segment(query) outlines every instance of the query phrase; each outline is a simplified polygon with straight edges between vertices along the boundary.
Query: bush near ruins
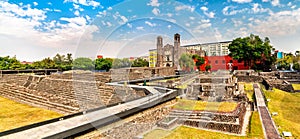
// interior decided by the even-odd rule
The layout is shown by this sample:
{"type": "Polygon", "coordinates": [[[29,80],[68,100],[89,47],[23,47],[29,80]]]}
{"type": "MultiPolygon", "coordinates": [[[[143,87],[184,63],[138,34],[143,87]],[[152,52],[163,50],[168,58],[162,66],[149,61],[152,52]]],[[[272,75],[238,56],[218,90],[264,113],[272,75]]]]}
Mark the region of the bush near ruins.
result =
{"type": "Polygon", "coordinates": [[[181,68],[186,70],[189,71],[193,70],[193,69],[195,65],[193,60],[192,55],[187,54],[183,53],[185,54],[182,54],[179,60],[179,65],[180,63],[181,68]]]}
{"type": "Polygon", "coordinates": [[[200,69],[201,71],[200,66],[205,63],[205,59],[203,57],[199,57],[201,56],[195,54],[195,55],[192,56],[193,60],[194,60],[198,70],[200,71],[200,69]]]}
{"type": "Polygon", "coordinates": [[[134,60],[132,64],[132,67],[148,67],[149,66],[149,62],[147,60],[140,58],[138,58],[134,60]]]}
{"type": "Polygon", "coordinates": [[[16,70],[21,70],[29,68],[29,65],[24,65],[20,63],[21,62],[17,60],[15,56],[13,57],[5,56],[7,57],[0,57],[0,70],[13,70],[18,69],[16,70]]]}

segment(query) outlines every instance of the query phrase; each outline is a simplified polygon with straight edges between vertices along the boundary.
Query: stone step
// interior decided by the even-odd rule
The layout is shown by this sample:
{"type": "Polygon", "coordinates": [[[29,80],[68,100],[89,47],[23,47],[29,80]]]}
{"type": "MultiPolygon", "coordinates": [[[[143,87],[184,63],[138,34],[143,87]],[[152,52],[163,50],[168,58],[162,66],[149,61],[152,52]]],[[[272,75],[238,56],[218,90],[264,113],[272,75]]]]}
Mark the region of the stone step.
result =
{"type": "Polygon", "coordinates": [[[25,92],[17,90],[12,90],[8,87],[9,88],[4,88],[6,87],[2,86],[2,90],[3,90],[1,93],[2,95],[7,96],[11,98],[17,99],[23,102],[33,102],[31,103],[36,104],[53,108],[58,109],[61,111],[66,111],[73,112],[78,111],[78,108],[68,106],[61,104],[50,102],[47,98],[43,98],[43,97],[27,93],[28,92],[25,92]]]}

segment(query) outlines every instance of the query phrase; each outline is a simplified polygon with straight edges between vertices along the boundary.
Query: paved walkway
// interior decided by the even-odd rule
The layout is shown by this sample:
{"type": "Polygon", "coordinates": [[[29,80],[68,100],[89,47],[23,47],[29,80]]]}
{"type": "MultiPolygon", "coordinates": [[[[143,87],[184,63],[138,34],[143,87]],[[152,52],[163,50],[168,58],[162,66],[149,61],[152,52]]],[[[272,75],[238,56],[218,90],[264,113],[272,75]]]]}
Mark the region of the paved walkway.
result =
{"type": "Polygon", "coordinates": [[[280,135],[276,127],[274,122],[271,117],[268,108],[266,106],[263,95],[262,94],[261,90],[258,85],[259,84],[253,84],[257,105],[257,106],[261,121],[262,121],[263,129],[265,138],[270,139],[281,139],[280,135]]]}
{"type": "Polygon", "coordinates": [[[148,104],[158,101],[165,96],[174,92],[174,90],[168,92],[163,94],[156,92],[152,95],[136,100],[122,104],[111,107],[104,109],[92,112],[82,115],[52,123],[23,131],[8,135],[0,138],[11,139],[28,138],[32,139],[41,138],[46,138],[53,135],[73,129],[80,128],[81,126],[88,125],[99,120],[99,119],[103,119],[108,118],[108,119],[102,121],[106,122],[112,119],[119,120],[117,119],[121,119],[115,115],[118,114],[118,113],[148,104]]]}

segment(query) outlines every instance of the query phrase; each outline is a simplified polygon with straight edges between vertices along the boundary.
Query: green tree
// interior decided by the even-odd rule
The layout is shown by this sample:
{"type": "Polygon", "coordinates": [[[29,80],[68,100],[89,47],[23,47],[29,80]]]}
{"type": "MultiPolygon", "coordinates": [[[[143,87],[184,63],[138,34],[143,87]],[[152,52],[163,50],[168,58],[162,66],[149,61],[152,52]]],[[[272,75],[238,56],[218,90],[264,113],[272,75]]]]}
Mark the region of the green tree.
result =
{"type": "Polygon", "coordinates": [[[293,69],[299,71],[300,71],[300,64],[299,63],[295,63],[293,66],[293,69]]]}
{"type": "Polygon", "coordinates": [[[98,70],[104,70],[109,71],[111,69],[112,65],[112,61],[108,59],[107,59],[99,58],[101,59],[96,59],[95,62],[95,69],[98,70]]]}
{"type": "Polygon", "coordinates": [[[147,60],[140,58],[138,58],[134,60],[131,66],[134,67],[148,67],[149,66],[149,62],[147,60]]]}
{"type": "Polygon", "coordinates": [[[270,45],[270,41],[268,37],[266,37],[263,41],[259,36],[251,34],[249,37],[241,38],[237,38],[232,41],[228,48],[229,48],[230,52],[229,56],[236,60],[243,61],[244,61],[245,65],[245,66],[249,66],[251,68],[255,67],[258,68],[264,68],[262,69],[255,69],[258,70],[265,70],[270,69],[271,65],[277,60],[275,58],[271,53],[273,49],[274,48],[270,45]],[[256,64],[259,62],[260,66],[256,64]]]}
{"type": "Polygon", "coordinates": [[[91,58],[79,57],[81,58],[76,58],[73,62],[73,67],[74,69],[87,70],[91,70],[95,69],[95,64],[94,66],[93,60],[89,59],[91,58]]]}
{"type": "Polygon", "coordinates": [[[5,56],[7,57],[0,57],[0,69],[3,70],[19,70],[26,69],[26,66],[22,64],[21,64],[19,60],[17,60],[15,56],[13,57],[5,56]]]}
{"type": "Polygon", "coordinates": [[[201,71],[200,66],[205,63],[205,59],[203,57],[199,57],[201,56],[195,54],[195,55],[192,56],[192,60],[193,58],[195,62],[195,66],[196,65],[198,70],[200,71],[200,69],[201,71]]]}
{"type": "Polygon", "coordinates": [[[68,53],[67,56],[67,57],[64,55],[56,54],[55,58],[54,56],[53,59],[54,63],[55,61],[56,66],[59,70],[63,70],[63,71],[67,70],[71,70],[73,65],[72,64],[73,60],[72,58],[72,54],[68,53]]]}
{"type": "Polygon", "coordinates": [[[40,61],[37,61],[33,62],[32,67],[35,69],[56,69],[57,67],[55,63],[52,59],[48,57],[49,58],[46,58],[40,61]]]}
{"type": "Polygon", "coordinates": [[[183,54],[182,54],[179,60],[179,65],[180,63],[181,68],[189,70],[192,70],[194,67],[195,66],[194,61],[192,57],[193,56],[185,53],[183,54]]]}
{"type": "Polygon", "coordinates": [[[117,69],[118,68],[122,68],[131,67],[131,63],[132,64],[128,58],[125,58],[121,59],[117,58],[115,59],[114,59],[112,64],[112,68],[117,69]]]}
{"type": "Polygon", "coordinates": [[[211,70],[212,66],[211,68],[211,65],[206,65],[205,68],[206,71],[211,70]]]}

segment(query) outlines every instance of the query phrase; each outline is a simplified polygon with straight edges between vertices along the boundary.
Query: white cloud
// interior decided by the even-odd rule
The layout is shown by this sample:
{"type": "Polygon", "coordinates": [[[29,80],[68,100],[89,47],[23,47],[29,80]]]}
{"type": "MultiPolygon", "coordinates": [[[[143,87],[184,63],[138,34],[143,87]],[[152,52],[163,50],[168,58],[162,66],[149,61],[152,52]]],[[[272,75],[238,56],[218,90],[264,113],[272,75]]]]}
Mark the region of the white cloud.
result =
{"type": "Polygon", "coordinates": [[[173,26],[169,25],[167,27],[168,29],[172,29],[170,28],[173,26]]]}
{"type": "Polygon", "coordinates": [[[195,17],[189,17],[190,20],[195,20],[195,17]]]}
{"type": "Polygon", "coordinates": [[[225,23],[227,20],[227,18],[224,18],[222,21],[222,23],[225,23]]]}
{"type": "Polygon", "coordinates": [[[262,0],[262,2],[268,2],[270,0],[262,0]]]}
{"type": "Polygon", "coordinates": [[[300,31],[300,8],[296,9],[298,10],[286,11],[282,11],[275,13],[271,14],[268,18],[267,16],[264,20],[258,20],[258,18],[255,22],[255,25],[252,26],[252,29],[258,32],[262,33],[267,36],[271,35],[274,36],[292,35],[300,31]]]}
{"type": "Polygon", "coordinates": [[[87,22],[85,18],[83,17],[79,17],[69,18],[61,17],[63,18],[59,18],[61,19],[59,20],[66,21],[72,24],[76,24],[80,26],[86,25],[87,22]]]}
{"type": "Polygon", "coordinates": [[[279,6],[280,5],[280,1],[278,0],[271,0],[271,4],[274,6],[279,6]]]}
{"type": "Polygon", "coordinates": [[[160,2],[159,4],[158,0],[150,0],[150,3],[146,4],[154,7],[159,7],[160,6],[160,2]]]}
{"type": "Polygon", "coordinates": [[[92,6],[94,8],[101,6],[102,7],[99,2],[92,0],[64,0],[64,3],[68,2],[72,2],[76,4],[80,4],[86,6],[92,6]]]}
{"type": "Polygon", "coordinates": [[[189,11],[194,12],[195,8],[194,6],[182,5],[178,6],[176,6],[175,9],[176,11],[185,10],[189,11]]]}
{"type": "Polygon", "coordinates": [[[57,9],[53,9],[54,12],[63,12],[61,10],[57,9]]]}
{"type": "Polygon", "coordinates": [[[161,11],[157,8],[154,8],[152,11],[152,12],[154,15],[158,15],[160,12],[161,11]]]}
{"type": "Polygon", "coordinates": [[[215,14],[214,12],[206,12],[204,13],[207,17],[211,18],[214,18],[215,14]]]}
{"type": "MultiPolygon", "coordinates": [[[[116,20],[118,20],[118,23],[120,24],[124,24],[129,21],[128,20],[125,16],[121,15],[119,12],[115,12],[117,13],[113,14],[113,18],[116,20]]],[[[104,14],[106,17],[106,11],[105,13],[99,13],[103,15],[104,14]]]]}
{"type": "Polygon", "coordinates": [[[250,9],[246,8],[238,10],[235,9],[238,7],[234,6],[227,6],[223,8],[222,13],[225,15],[234,15],[238,13],[242,13],[247,11],[250,9]]]}
{"type": "Polygon", "coordinates": [[[106,22],[106,25],[109,27],[113,26],[112,25],[112,23],[108,22],[106,22]]]}
{"type": "Polygon", "coordinates": [[[172,17],[174,15],[172,13],[168,13],[166,14],[168,17],[172,17]]]}
{"type": "Polygon", "coordinates": [[[77,9],[74,13],[74,15],[79,16],[80,14],[78,10],[77,9]]]}
{"type": "Polygon", "coordinates": [[[223,36],[222,35],[218,29],[217,27],[215,30],[215,36],[217,40],[218,41],[223,40],[223,36]]]}
{"type": "Polygon", "coordinates": [[[145,24],[149,25],[151,27],[155,27],[157,25],[154,23],[152,23],[148,21],[145,21],[145,24]]]}
{"type": "Polygon", "coordinates": [[[209,9],[207,7],[203,6],[200,8],[202,11],[207,11],[209,9]]]}
{"type": "Polygon", "coordinates": [[[37,2],[33,2],[34,6],[37,6],[39,4],[37,2]]]}
{"type": "Polygon", "coordinates": [[[107,10],[112,10],[112,7],[108,7],[107,10]]]}
{"type": "Polygon", "coordinates": [[[241,20],[235,19],[231,19],[233,23],[234,27],[238,27],[244,24],[243,23],[241,20]]]}
{"type": "Polygon", "coordinates": [[[33,20],[44,20],[46,17],[45,11],[34,8],[33,9],[29,6],[31,5],[26,5],[21,7],[15,4],[11,4],[7,2],[0,1],[0,12],[9,13],[14,14],[21,17],[29,17],[33,20]]]}
{"type": "Polygon", "coordinates": [[[127,22],[127,26],[130,28],[132,28],[132,24],[128,23],[127,22]]]}
{"type": "Polygon", "coordinates": [[[82,37],[88,39],[92,40],[93,36],[93,32],[96,32],[100,29],[95,25],[87,26],[87,22],[85,18],[81,17],[69,18],[62,17],[61,20],[44,21],[45,17],[45,11],[37,9],[33,9],[28,5],[21,6],[14,4],[4,2],[0,1],[0,39],[3,45],[11,46],[14,48],[9,48],[5,53],[16,54],[22,57],[27,60],[40,59],[47,56],[52,56],[49,54],[53,53],[54,54],[58,52],[74,52],[78,44],[77,43],[82,37]],[[28,57],[28,55],[32,55],[34,53],[35,56],[28,57]],[[9,51],[15,49],[15,52],[11,52],[9,51]],[[23,52],[22,49],[29,49],[23,52]],[[62,21],[66,21],[62,25],[62,21]],[[52,52],[48,51],[52,49],[52,52]],[[3,38],[5,39],[3,42],[3,38]]]}
{"type": "Polygon", "coordinates": [[[190,23],[186,23],[185,26],[190,27],[191,26],[190,23]]]}
{"type": "Polygon", "coordinates": [[[128,23],[128,19],[124,16],[120,16],[120,18],[121,18],[123,23],[122,24],[126,23],[127,21],[128,23]]]}
{"type": "Polygon", "coordinates": [[[263,6],[257,3],[254,3],[252,9],[253,12],[256,13],[270,12],[273,12],[269,9],[267,7],[266,9],[262,7],[263,6]]]}
{"type": "Polygon", "coordinates": [[[144,30],[144,27],[140,26],[135,28],[138,30],[144,30]]]}
{"type": "Polygon", "coordinates": [[[242,3],[249,3],[253,1],[251,0],[232,0],[233,2],[242,3]]]}
{"type": "Polygon", "coordinates": [[[214,18],[215,14],[214,12],[208,12],[208,8],[204,6],[203,6],[200,8],[206,16],[210,18],[214,18]]]}

